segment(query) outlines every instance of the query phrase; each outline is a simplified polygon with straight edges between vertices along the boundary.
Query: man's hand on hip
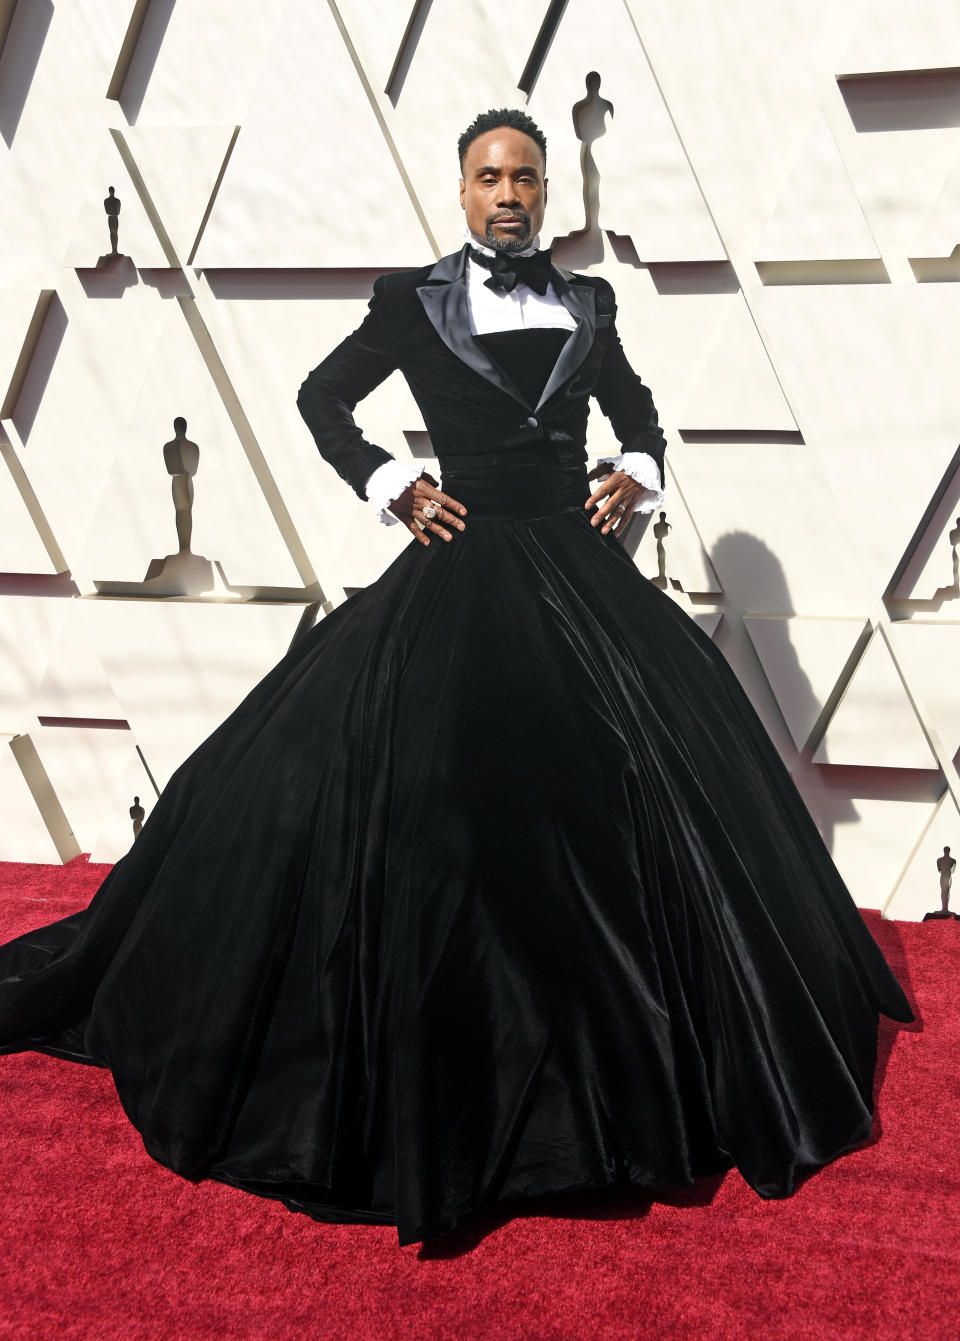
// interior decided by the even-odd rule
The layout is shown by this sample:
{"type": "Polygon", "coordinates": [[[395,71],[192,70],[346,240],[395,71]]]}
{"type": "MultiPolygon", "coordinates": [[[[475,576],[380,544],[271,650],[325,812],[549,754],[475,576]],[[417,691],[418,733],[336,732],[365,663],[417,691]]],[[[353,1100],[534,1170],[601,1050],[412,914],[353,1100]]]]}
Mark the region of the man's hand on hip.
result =
{"type": "Polygon", "coordinates": [[[436,481],[424,472],[389,505],[390,512],[406,525],[420,543],[427,545],[431,542],[427,531],[432,531],[448,542],[453,538],[450,526],[463,532],[465,524],[461,517],[466,514],[466,507],[446,493],[440,491],[436,481]]]}
{"type": "Polygon", "coordinates": [[[584,507],[596,509],[591,521],[593,527],[599,526],[604,534],[613,533],[620,537],[627,529],[641,496],[650,491],[622,470],[609,471],[608,465],[600,464],[589,472],[588,479],[594,480],[602,476],[606,476],[585,502],[584,507]]]}

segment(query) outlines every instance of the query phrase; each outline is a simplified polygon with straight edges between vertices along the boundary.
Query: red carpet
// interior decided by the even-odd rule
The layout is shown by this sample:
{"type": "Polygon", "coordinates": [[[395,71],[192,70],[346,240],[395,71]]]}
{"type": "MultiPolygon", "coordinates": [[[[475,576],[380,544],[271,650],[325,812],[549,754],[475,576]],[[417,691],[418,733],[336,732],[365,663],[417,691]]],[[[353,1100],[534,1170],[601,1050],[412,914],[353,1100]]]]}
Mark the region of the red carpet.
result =
{"type": "MultiPolygon", "coordinates": [[[[956,1156],[960,1114],[960,922],[891,923],[863,914],[912,1000],[919,1021],[906,1028],[883,1022],[877,1123],[872,1141],[808,1179],[788,1201],[764,1202],[733,1172],[686,1192],[652,1197],[639,1193],[556,1198],[519,1217],[487,1216],[428,1247],[398,1245],[394,1228],[317,1224],[278,1205],[212,1182],[193,1186],[152,1162],[120,1110],[108,1073],[33,1054],[0,1058],[0,1140],[3,1212],[0,1227],[0,1337],[171,1338],[458,1338],[550,1338],[742,1338],[945,1339],[960,1336],[960,1172],[956,1156]]],[[[67,867],[0,864],[0,940],[85,905],[108,870],[79,858],[67,867]]]]}

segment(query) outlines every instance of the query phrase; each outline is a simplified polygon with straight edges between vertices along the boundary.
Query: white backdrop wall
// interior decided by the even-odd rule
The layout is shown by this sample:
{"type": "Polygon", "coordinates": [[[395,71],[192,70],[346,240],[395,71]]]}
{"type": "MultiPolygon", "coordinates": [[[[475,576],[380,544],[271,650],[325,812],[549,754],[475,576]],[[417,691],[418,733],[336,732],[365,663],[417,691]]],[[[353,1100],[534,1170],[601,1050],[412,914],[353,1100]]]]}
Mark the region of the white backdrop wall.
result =
{"type": "MultiPolygon", "coordinates": [[[[172,771],[309,625],[376,576],[411,538],[401,527],[384,528],[319,457],[294,403],[303,376],[361,319],[377,273],[422,264],[461,245],[455,139],[480,109],[526,107],[549,136],[550,201],[544,234],[564,264],[605,274],[618,292],[620,333],[632,362],[653,390],[670,446],[665,524],[626,536],[634,561],[718,641],[762,716],[859,904],[911,919],[939,904],[936,859],[945,843],[960,851],[960,572],[960,392],[954,334],[960,322],[960,6],[952,0],[675,0],[57,0],[0,3],[0,187],[4,210],[0,261],[0,859],[25,861],[114,860],[130,846],[133,796],[147,811],[172,771]],[[163,449],[180,414],[200,452],[191,549],[219,565],[205,594],[163,597],[145,581],[149,565],[178,548],[163,449]],[[590,212],[573,112],[595,70],[608,108],[594,106],[590,212]],[[117,259],[97,264],[111,250],[103,202],[111,185],[121,202],[117,259]]],[[[357,410],[363,429],[397,456],[432,460],[422,421],[402,381],[394,376],[357,410]]],[[[593,455],[613,442],[599,413],[590,426],[593,455]]]]}

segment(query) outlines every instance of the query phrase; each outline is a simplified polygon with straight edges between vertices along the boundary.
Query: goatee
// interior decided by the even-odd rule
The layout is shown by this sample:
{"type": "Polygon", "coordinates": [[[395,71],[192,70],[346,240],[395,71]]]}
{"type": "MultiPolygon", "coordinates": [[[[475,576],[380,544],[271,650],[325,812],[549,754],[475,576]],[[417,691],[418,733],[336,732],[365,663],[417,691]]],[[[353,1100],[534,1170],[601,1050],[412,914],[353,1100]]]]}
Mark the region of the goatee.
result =
{"type": "Polygon", "coordinates": [[[495,250],[508,254],[514,254],[529,246],[532,234],[529,217],[522,215],[515,215],[523,220],[524,228],[522,233],[502,238],[495,233],[493,226],[501,216],[495,216],[487,221],[485,231],[485,238],[488,245],[495,250]]]}

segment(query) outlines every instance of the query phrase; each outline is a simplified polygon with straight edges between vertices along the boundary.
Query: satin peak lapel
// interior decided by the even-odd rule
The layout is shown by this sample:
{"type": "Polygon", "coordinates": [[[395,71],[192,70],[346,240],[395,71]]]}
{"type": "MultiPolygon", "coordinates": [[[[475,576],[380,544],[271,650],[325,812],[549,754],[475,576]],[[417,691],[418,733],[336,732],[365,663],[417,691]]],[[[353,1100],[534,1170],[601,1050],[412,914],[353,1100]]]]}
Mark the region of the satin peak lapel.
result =
{"type": "Polygon", "coordinates": [[[514,383],[471,333],[466,293],[466,255],[469,244],[465,244],[459,254],[441,258],[431,272],[427,283],[416,289],[426,313],[441,339],[451,352],[474,371],[527,408],[531,408],[514,383]]]}
{"type": "Polygon", "coordinates": [[[552,282],[561,301],[577,320],[577,327],[563,346],[557,361],[541,393],[536,409],[541,409],[550,399],[574,374],[581,365],[592,347],[596,329],[595,291],[591,285],[568,280],[566,273],[554,267],[552,273],[552,282]]]}

